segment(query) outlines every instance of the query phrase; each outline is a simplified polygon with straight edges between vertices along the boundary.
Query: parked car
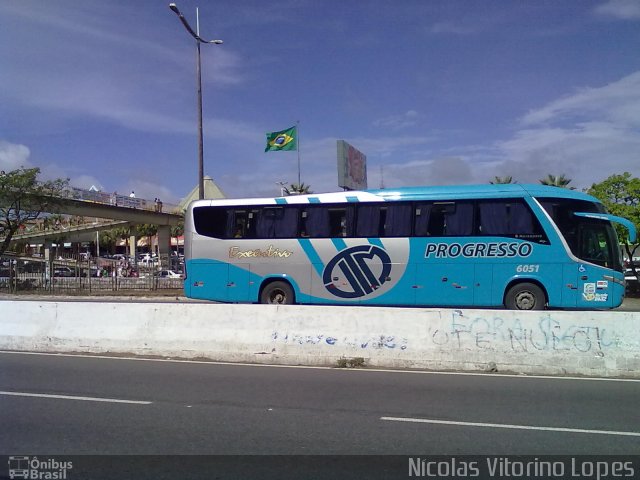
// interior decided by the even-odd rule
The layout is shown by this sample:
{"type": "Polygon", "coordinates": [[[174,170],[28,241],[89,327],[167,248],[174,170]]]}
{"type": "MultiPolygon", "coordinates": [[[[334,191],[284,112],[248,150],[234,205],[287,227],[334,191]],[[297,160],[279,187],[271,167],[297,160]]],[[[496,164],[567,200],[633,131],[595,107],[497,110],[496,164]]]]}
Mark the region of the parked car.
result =
{"type": "Polygon", "coordinates": [[[153,275],[159,278],[168,278],[177,279],[182,278],[182,275],[172,270],[160,270],[153,275]]]}
{"type": "MultiPolygon", "coordinates": [[[[625,275],[625,279],[627,282],[632,281],[637,282],[638,280],[634,273],[629,261],[625,259],[624,263],[625,275]]],[[[640,274],[640,257],[633,257],[633,262],[635,266],[636,271],[640,274]]]]}
{"type": "Polygon", "coordinates": [[[56,277],[73,277],[76,275],[75,274],[74,270],[69,267],[55,267],[53,272],[53,276],[56,277]]]}
{"type": "Polygon", "coordinates": [[[154,255],[152,256],[148,254],[146,254],[139,257],[138,263],[144,266],[151,266],[155,264],[159,261],[158,257],[154,255]]]}

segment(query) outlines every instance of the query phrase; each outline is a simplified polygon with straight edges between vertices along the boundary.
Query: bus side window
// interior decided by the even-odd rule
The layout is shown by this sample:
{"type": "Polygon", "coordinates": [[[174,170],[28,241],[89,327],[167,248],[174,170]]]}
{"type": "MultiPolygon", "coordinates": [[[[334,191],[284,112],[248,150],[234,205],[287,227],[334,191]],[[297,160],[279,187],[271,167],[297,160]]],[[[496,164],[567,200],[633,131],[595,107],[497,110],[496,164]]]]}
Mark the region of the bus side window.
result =
{"type": "Polygon", "coordinates": [[[353,236],[354,226],[354,206],[348,206],[346,207],[337,207],[329,208],[330,237],[348,237],[353,236]]]}
{"type": "Polygon", "coordinates": [[[413,213],[413,208],[411,203],[400,203],[396,204],[390,203],[386,208],[386,214],[384,220],[384,236],[389,237],[402,237],[411,236],[413,213]]]}
{"type": "Polygon", "coordinates": [[[329,210],[329,216],[330,228],[329,237],[342,237],[346,236],[346,211],[343,209],[334,208],[329,210]]]}
{"type": "Polygon", "coordinates": [[[302,237],[315,238],[326,238],[330,236],[330,217],[328,207],[319,205],[307,207],[302,211],[301,218],[302,216],[300,234],[302,237]]]}
{"type": "Polygon", "coordinates": [[[433,205],[429,203],[417,203],[415,210],[415,221],[414,228],[415,236],[422,237],[429,236],[429,227],[431,212],[433,205]]]}
{"type": "Polygon", "coordinates": [[[426,231],[426,235],[431,236],[468,236],[473,234],[474,226],[473,220],[474,212],[474,204],[470,202],[436,202],[431,205],[417,204],[422,218],[422,211],[427,209],[425,207],[430,206],[430,212],[427,219],[421,219],[419,224],[416,216],[416,236],[425,236],[424,225],[428,225],[426,231]]]}
{"type": "Polygon", "coordinates": [[[226,207],[214,207],[206,206],[204,207],[194,207],[193,212],[194,228],[198,234],[215,238],[226,238],[228,235],[228,213],[226,207]]]}
{"type": "Polygon", "coordinates": [[[246,238],[247,224],[248,218],[246,210],[235,210],[229,212],[227,231],[227,238],[233,238],[237,239],[242,238],[246,238]]]}
{"type": "Polygon", "coordinates": [[[443,209],[443,211],[445,218],[445,225],[444,234],[448,236],[468,236],[474,234],[474,224],[473,220],[474,212],[474,204],[467,202],[462,202],[448,205],[443,209]]]}
{"type": "Polygon", "coordinates": [[[258,238],[294,238],[297,236],[298,224],[298,207],[294,205],[292,206],[264,207],[256,213],[256,233],[258,238]]]}
{"type": "Polygon", "coordinates": [[[495,200],[481,201],[478,203],[479,219],[479,228],[482,235],[509,236],[515,238],[523,238],[541,243],[546,243],[547,241],[540,224],[527,205],[521,199],[508,199],[504,200],[495,200]]]}
{"type": "Polygon", "coordinates": [[[455,224],[453,219],[457,210],[455,202],[437,202],[433,204],[428,225],[428,236],[443,236],[449,234],[451,230],[455,230],[455,227],[448,227],[449,223],[455,224]]]}
{"type": "Polygon", "coordinates": [[[259,211],[256,209],[247,212],[247,221],[245,229],[245,233],[244,238],[253,238],[251,239],[257,238],[257,220],[259,211]]]}
{"type": "Polygon", "coordinates": [[[361,237],[378,237],[382,236],[382,231],[381,224],[384,225],[384,217],[387,211],[379,205],[369,205],[363,204],[358,206],[357,222],[356,229],[356,236],[361,237]]]}

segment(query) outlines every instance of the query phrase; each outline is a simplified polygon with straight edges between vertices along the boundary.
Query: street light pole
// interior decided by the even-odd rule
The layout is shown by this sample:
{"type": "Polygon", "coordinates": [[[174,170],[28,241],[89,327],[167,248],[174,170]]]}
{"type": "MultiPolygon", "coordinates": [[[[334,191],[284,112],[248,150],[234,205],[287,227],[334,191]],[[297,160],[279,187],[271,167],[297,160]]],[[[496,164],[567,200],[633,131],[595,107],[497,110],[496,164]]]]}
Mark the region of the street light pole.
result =
{"type": "Polygon", "coordinates": [[[196,41],[197,51],[196,66],[197,88],[198,120],[198,168],[199,190],[199,199],[204,199],[204,178],[203,155],[203,126],[202,103],[202,89],[200,43],[211,44],[222,44],[223,40],[214,40],[208,41],[201,38],[199,34],[199,15],[196,8],[196,29],[195,33],[175,3],[170,3],[169,7],[179,18],[184,27],[193,37],[196,41]]]}

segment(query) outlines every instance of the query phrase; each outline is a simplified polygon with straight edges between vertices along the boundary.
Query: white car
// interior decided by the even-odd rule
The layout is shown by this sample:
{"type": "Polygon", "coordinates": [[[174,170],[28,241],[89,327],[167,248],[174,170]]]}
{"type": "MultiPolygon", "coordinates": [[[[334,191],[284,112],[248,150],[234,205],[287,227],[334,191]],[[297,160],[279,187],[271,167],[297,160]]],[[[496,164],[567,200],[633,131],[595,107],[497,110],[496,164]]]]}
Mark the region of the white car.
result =
{"type": "Polygon", "coordinates": [[[182,275],[172,270],[161,270],[157,272],[156,272],[155,276],[161,278],[167,278],[178,279],[182,278],[182,275]]]}
{"type": "MultiPolygon", "coordinates": [[[[624,262],[625,274],[625,279],[628,283],[630,281],[637,282],[638,280],[629,264],[629,262],[626,258],[624,262]]],[[[640,273],[640,257],[633,257],[633,262],[635,266],[636,271],[640,273]]]]}
{"type": "Polygon", "coordinates": [[[150,266],[158,262],[158,258],[154,255],[153,257],[147,254],[140,257],[138,263],[143,265],[146,266],[150,266]]]}

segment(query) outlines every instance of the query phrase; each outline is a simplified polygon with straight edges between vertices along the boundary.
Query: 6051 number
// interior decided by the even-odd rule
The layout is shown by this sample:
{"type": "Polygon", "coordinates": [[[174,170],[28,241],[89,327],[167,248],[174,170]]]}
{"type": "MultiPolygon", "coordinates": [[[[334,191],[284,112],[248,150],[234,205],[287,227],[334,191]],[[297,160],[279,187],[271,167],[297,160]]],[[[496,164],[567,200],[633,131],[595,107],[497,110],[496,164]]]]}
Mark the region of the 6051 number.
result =
{"type": "Polygon", "coordinates": [[[535,264],[521,264],[516,267],[516,272],[519,273],[534,273],[539,272],[539,265],[535,264]]]}

